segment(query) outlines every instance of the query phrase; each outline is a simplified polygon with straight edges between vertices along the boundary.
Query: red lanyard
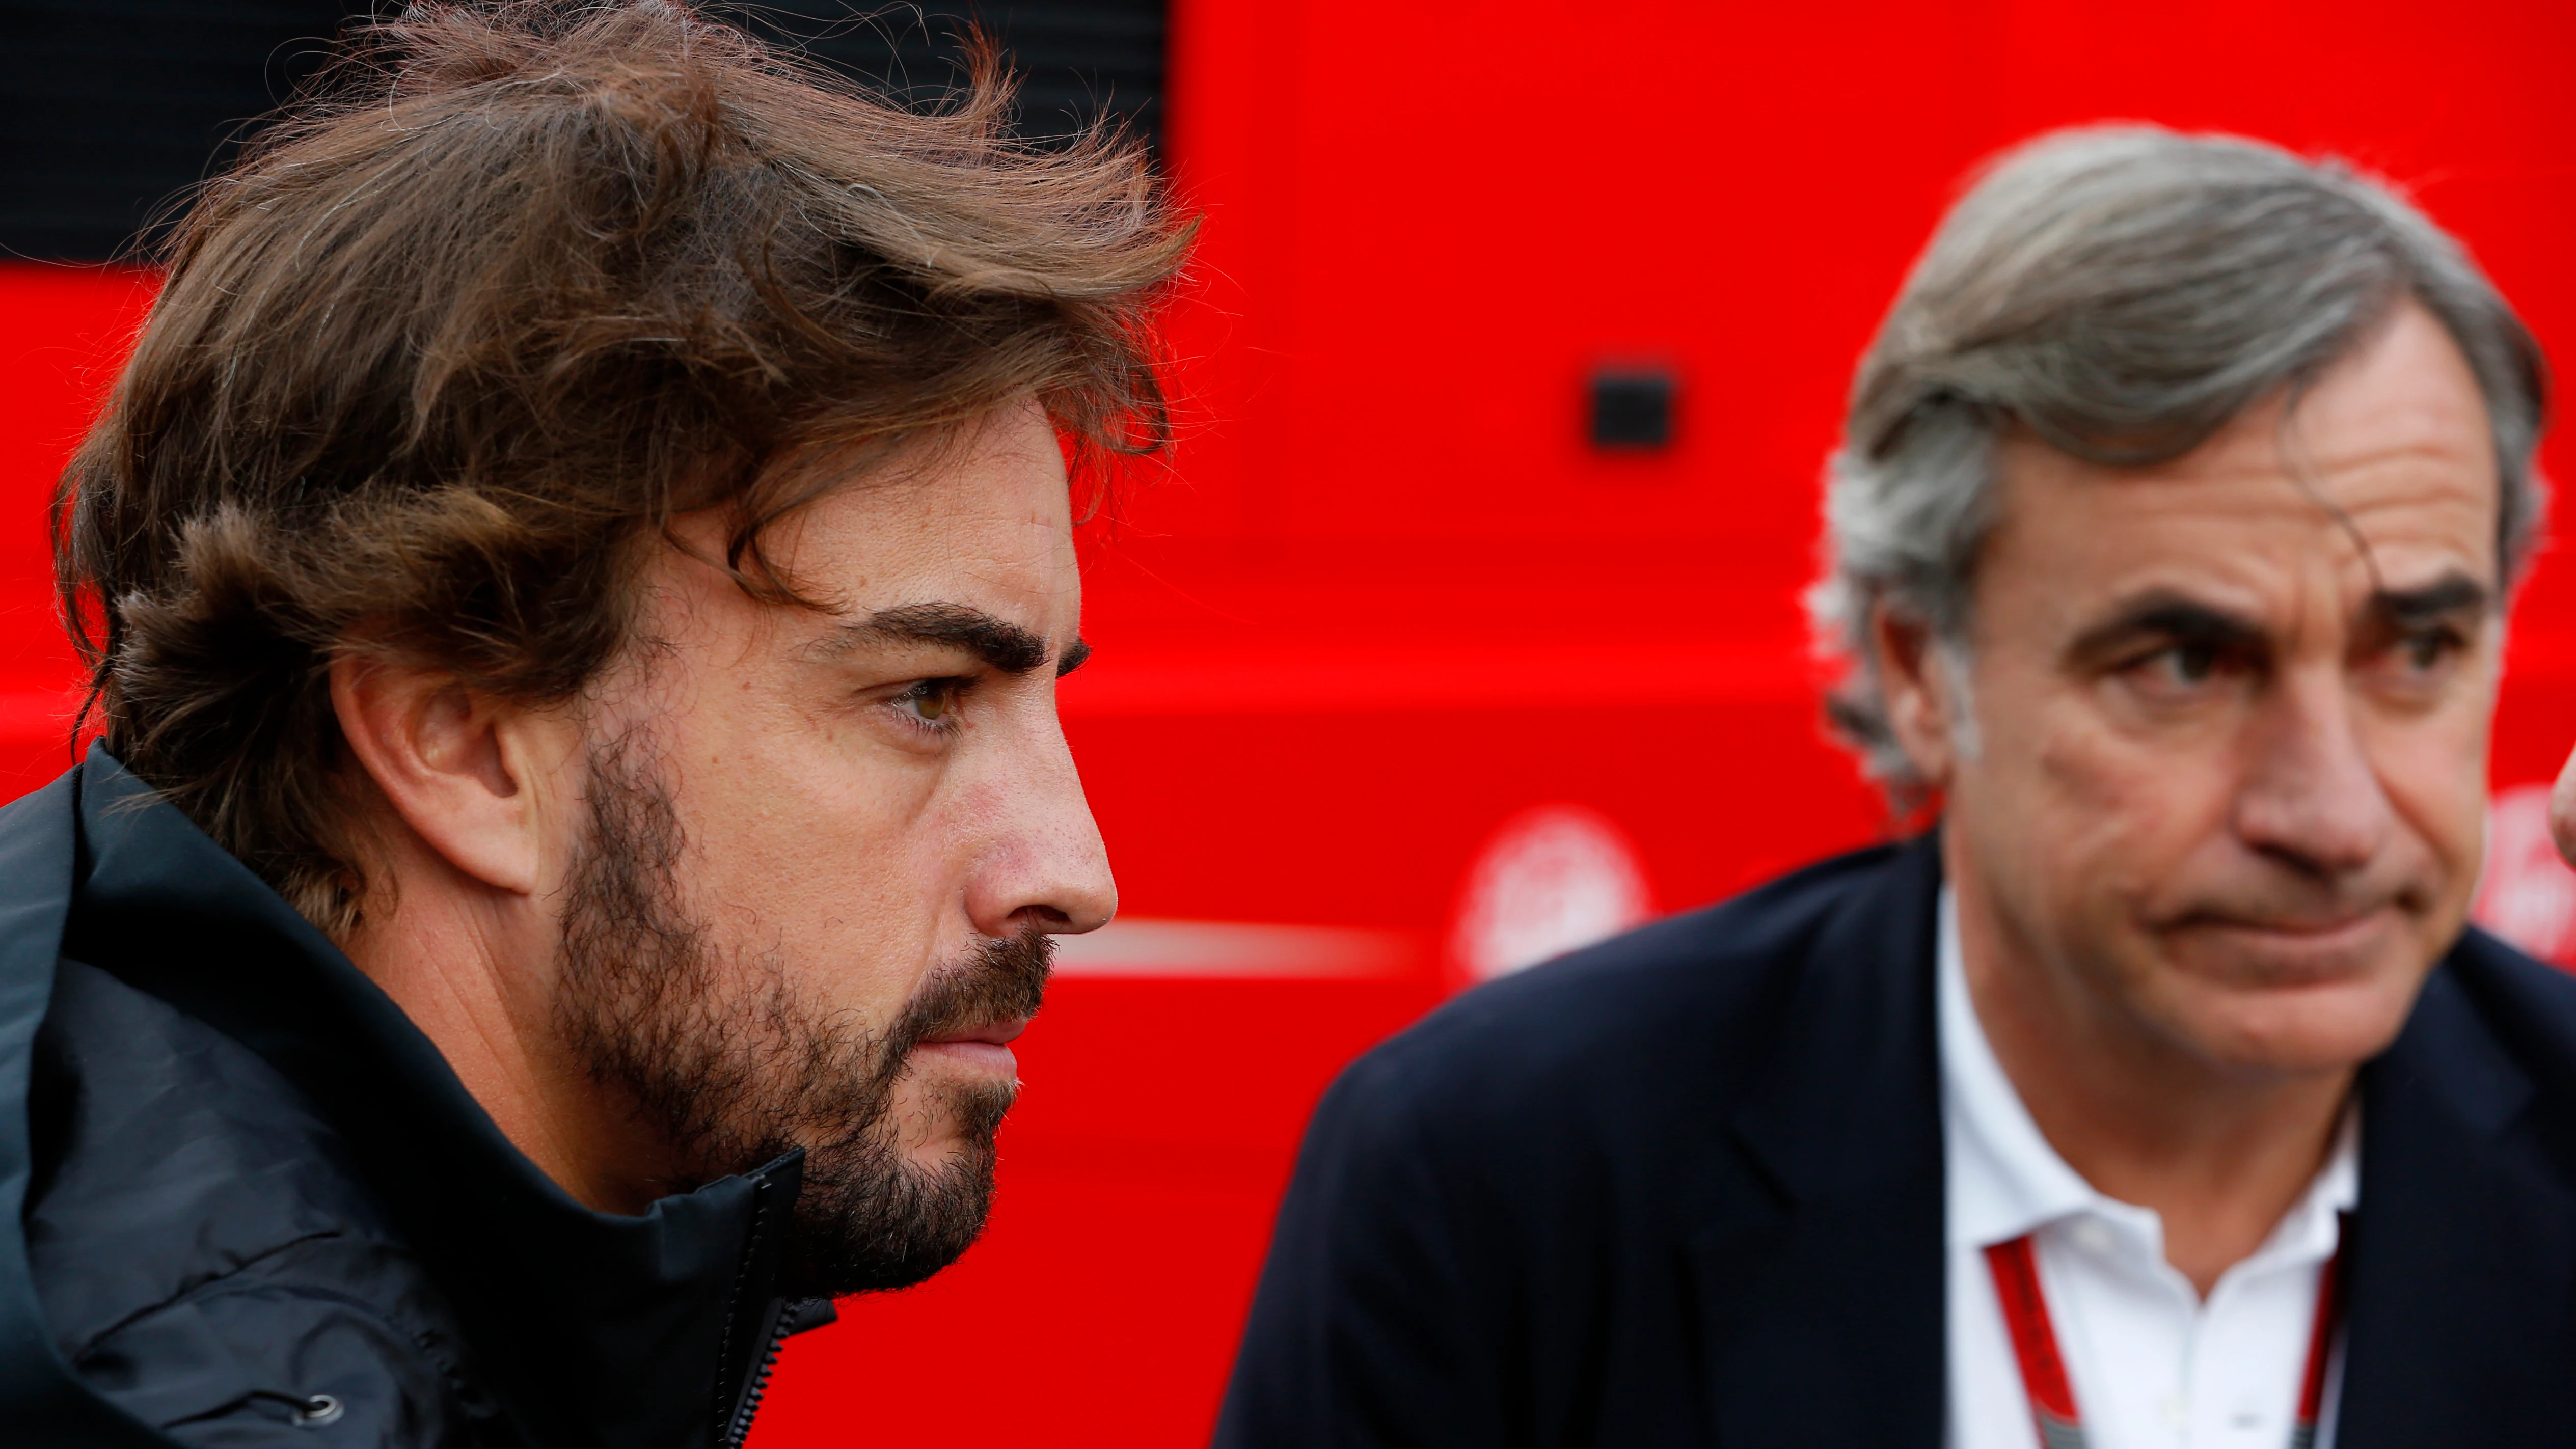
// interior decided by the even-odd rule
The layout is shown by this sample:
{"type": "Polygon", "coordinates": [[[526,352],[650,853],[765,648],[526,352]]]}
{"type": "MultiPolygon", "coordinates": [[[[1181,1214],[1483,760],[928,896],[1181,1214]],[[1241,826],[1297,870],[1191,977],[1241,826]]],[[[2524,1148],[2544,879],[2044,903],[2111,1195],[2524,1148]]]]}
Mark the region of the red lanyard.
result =
{"type": "MultiPolygon", "coordinates": [[[[2041,1285],[2032,1236],[2026,1235],[1984,1249],[2031,1407],[2041,1449],[2085,1449],[2087,1438],[2041,1285]]],[[[2317,1432],[2332,1341],[2341,1313],[2340,1246],[2322,1268],[2291,1449],[2311,1449],[2317,1432]]]]}

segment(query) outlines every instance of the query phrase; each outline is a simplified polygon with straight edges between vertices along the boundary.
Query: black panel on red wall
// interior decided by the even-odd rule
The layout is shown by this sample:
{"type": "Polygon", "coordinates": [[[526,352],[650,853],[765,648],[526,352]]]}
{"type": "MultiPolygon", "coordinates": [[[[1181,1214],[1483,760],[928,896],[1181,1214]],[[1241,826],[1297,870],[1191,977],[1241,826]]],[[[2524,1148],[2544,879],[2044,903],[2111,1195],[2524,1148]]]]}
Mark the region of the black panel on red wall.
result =
{"type": "MultiPolygon", "coordinates": [[[[0,0],[0,257],[97,261],[137,255],[149,245],[147,226],[184,189],[219,170],[256,121],[317,70],[344,16],[369,10],[365,0],[0,0]]],[[[1165,0],[1019,0],[989,5],[888,6],[833,0],[798,0],[785,4],[711,4],[705,7],[919,105],[935,103],[955,81],[963,27],[973,15],[999,37],[1022,76],[1022,130],[1036,139],[1073,134],[1104,108],[1153,136],[1163,85],[1165,0]]]]}
{"type": "Polygon", "coordinates": [[[124,255],[161,204],[217,167],[252,118],[269,109],[317,66],[348,4],[335,0],[0,0],[0,248],[21,257],[98,260],[124,255]]]}
{"type": "Polygon", "coordinates": [[[959,76],[960,41],[970,24],[979,24],[1001,41],[1020,80],[1020,130],[1032,139],[1056,139],[1077,133],[1103,111],[1132,125],[1147,141],[1157,139],[1167,51],[1167,0],[1002,0],[981,4],[850,5],[839,0],[764,0],[758,4],[720,3],[707,7],[772,40],[788,43],[813,57],[919,104],[934,104],[948,93],[959,76]]]}

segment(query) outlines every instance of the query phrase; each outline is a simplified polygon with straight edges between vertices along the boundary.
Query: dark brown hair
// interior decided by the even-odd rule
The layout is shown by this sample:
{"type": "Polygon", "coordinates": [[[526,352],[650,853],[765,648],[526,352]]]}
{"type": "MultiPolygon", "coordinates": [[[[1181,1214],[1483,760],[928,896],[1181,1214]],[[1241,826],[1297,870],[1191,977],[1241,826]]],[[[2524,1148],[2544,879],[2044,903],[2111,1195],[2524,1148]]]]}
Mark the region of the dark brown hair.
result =
{"type": "Polygon", "coordinates": [[[948,435],[1014,398],[1038,398],[1081,464],[1159,449],[1169,434],[1149,324],[1189,240],[1136,149],[1097,129],[1065,150],[1034,150],[1009,135],[1010,85],[980,42],[960,98],[936,112],[909,111],[817,73],[678,3],[420,3],[352,33],[329,79],[196,197],[167,245],[167,281],[106,411],[65,473],[58,512],[58,583],[112,751],[328,932],[354,926],[362,893],[326,676],[335,655],[375,649],[452,671],[466,686],[534,704],[574,699],[625,641],[634,568],[678,516],[716,509],[732,522],[726,566],[756,595],[798,601],[761,552],[762,531],[834,484],[797,460],[948,435]]]}

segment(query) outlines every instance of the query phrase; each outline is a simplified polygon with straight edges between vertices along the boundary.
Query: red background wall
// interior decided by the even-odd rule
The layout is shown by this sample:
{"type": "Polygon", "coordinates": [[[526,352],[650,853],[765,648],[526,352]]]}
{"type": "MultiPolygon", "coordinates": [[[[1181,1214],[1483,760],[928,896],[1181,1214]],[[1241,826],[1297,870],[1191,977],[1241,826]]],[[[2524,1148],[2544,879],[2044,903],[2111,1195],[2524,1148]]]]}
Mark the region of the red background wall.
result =
{"type": "MultiPolygon", "coordinates": [[[[1303,1114],[1338,1065],[1439,998],[1438,945],[1479,842],[1521,807],[1564,800],[1601,810],[1634,839],[1660,906],[1686,908],[1878,830],[1876,807],[1821,737],[1796,597],[1815,564],[1816,480],[1852,361],[1965,168],[1992,149],[2054,125],[2108,118],[2237,131],[2346,156],[2399,180],[2468,242],[2558,356],[2576,339],[2576,285],[2563,258],[2576,209],[2575,9],[2549,2],[2042,4],[1995,0],[1762,7],[1658,0],[1589,11],[1508,1],[1175,0],[1168,152],[1179,184],[1208,217],[1198,286],[1176,321],[1189,428],[1170,474],[1125,494],[1088,531],[1092,666],[1066,685],[1067,722],[1135,917],[1365,927],[1406,948],[1366,970],[1069,974],[1022,1052],[1028,1091],[1005,1136],[1001,1199],[987,1240],[927,1288],[847,1306],[844,1323],[792,1343],[757,1440],[766,1447],[938,1434],[944,1444],[1179,1446],[1204,1439],[1303,1114]],[[1654,457],[1600,457],[1582,443],[1582,379],[1602,361],[1657,361],[1683,379],[1678,443],[1654,457]]],[[[131,276],[20,267],[0,272],[0,509],[0,711],[0,773],[29,784],[58,770],[65,654],[46,622],[41,502],[146,293],[131,276]]],[[[2547,778],[2576,732],[2576,592],[2565,560],[2545,557],[2519,608],[2495,753],[2499,787],[2547,778]]]]}

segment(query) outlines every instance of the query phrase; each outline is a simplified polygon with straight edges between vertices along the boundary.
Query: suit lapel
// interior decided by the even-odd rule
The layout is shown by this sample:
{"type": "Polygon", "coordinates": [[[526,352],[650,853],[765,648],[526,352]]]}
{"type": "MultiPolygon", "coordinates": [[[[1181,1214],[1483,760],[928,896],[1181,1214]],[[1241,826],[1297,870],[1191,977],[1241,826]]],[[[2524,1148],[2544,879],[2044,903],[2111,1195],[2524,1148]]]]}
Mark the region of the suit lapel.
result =
{"type": "Polygon", "coordinates": [[[1720,1172],[1706,1227],[1690,1244],[1713,1420],[1721,1446],[1847,1445],[1872,1449],[1933,1449],[1941,1442],[1944,1383],[1943,1171],[1933,984],[1934,923],[1939,877],[1937,836],[1911,845],[1821,928],[1796,974],[1781,1015],[1777,1047],[1732,1122],[1736,1141],[1759,1170],[1720,1172]]]}
{"type": "Polygon", "coordinates": [[[2499,1444],[2556,1441],[2575,1431],[2568,1382],[2576,1367],[2559,1359],[2569,1337],[2571,1290],[2576,1288],[2576,1199],[2525,1141],[2534,1086],[2485,1024],[2453,969],[2436,971],[2397,1042],[2362,1073],[2362,1186],[2347,1252],[2350,1292],[2345,1371],[2337,1436],[2339,1449],[2389,1449],[2430,1444],[2499,1444]]]}

